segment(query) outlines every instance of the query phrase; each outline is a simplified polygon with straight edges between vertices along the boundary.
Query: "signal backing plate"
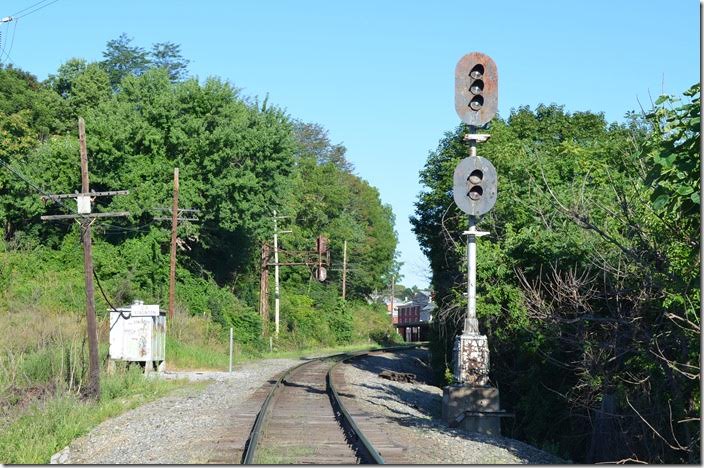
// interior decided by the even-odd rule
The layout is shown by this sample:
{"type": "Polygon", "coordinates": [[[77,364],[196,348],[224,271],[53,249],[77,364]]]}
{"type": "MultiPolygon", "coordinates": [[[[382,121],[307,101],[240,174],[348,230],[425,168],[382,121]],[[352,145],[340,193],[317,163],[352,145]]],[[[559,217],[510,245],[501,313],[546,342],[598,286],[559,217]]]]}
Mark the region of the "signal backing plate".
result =
{"type": "Polygon", "coordinates": [[[492,209],[496,201],[497,193],[497,175],[496,170],[492,163],[487,159],[479,156],[472,156],[464,159],[456,166],[453,178],[453,194],[454,200],[458,207],[464,212],[473,216],[480,216],[486,213],[492,209]],[[468,195],[470,185],[468,181],[469,177],[476,170],[480,170],[483,175],[481,183],[482,193],[478,200],[471,199],[468,195]]]}

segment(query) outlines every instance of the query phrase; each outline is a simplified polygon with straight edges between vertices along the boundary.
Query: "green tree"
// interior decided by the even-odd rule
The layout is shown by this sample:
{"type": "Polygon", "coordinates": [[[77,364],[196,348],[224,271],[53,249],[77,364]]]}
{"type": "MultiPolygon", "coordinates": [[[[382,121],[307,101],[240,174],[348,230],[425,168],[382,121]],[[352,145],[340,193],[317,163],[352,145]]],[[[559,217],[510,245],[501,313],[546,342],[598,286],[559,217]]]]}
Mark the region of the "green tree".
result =
{"type": "MultiPolygon", "coordinates": [[[[374,290],[384,287],[384,276],[390,272],[394,265],[394,255],[397,239],[393,227],[393,214],[390,207],[381,202],[378,190],[352,173],[352,166],[346,158],[344,145],[330,143],[327,133],[320,125],[296,122],[294,128],[297,143],[295,156],[296,170],[291,178],[286,197],[285,214],[290,214],[294,232],[282,238],[282,243],[294,250],[312,250],[317,235],[326,235],[330,240],[333,263],[328,282],[332,287],[339,288],[340,281],[344,241],[348,240],[348,256],[350,267],[347,278],[348,298],[365,298],[374,290]]],[[[309,272],[291,272],[291,278],[302,284],[309,278],[309,272]]]]}
{"type": "Polygon", "coordinates": [[[141,47],[132,45],[132,39],[123,33],[116,39],[108,41],[103,55],[104,59],[101,63],[109,75],[111,85],[115,89],[119,86],[123,78],[129,75],[142,75],[149,67],[150,63],[147,51],[141,47]]]}
{"type": "Polygon", "coordinates": [[[63,98],[68,98],[71,93],[73,85],[77,77],[85,71],[88,64],[86,60],[78,58],[71,58],[59,67],[56,74],[50,74],[47,80],[47,84],[63,98]]]}
{"type": "Polygon", "coordinates": [[[150,52],[151,61],[151,65],[156,68],[163,68],[167,70],[169,77],[171,81],[180,81],[186,78],[187,74],[187,68],[190,61],[182,56],[180,49],[180,45],[170,42],[154,43],[150,52]]]}
{"type": "MultiPolygon", "coordinates": [[[[561,455],[584,462],[638,458],[650,461],[689,462],[697,459],[699,433],[690,420],[699,409],[698,370],[698,261],[692,254],[697,247],[695,223],[679,222],[677,234],[670,227],[675,220],[655,211],[651,199],[653,189],[643,169],[651,158],[662,157],[662,138],[648,123],[633,117],[624,125],[608,125],[601,114],[565,112],[560,106],[515,109],[505,121],[498,119],[491,124],[492,139],[482,145],[482,154],[495,164],[499,178],[499,196],[495,208],[480,222],[492,235],[479,241],[478,274],[478,314],[492,351],[492,377],[502,385],[502,402],[517,413],[516,436],[536,444],[556,447],[561,455]],[[584,421],[590,421],[590,431],[584,432],[584,421]]],[[[466,217],[451,203],[452,173],[459,160],[468,154],[461,138],[467,129],[460,127],[445,136],[420,175],[426,189],[420,194],[412,224],[433,269],[433,286],[440,306],[433,344],[438,375],[449,362],[451,346],[465,307],[465,245],[459,234],[466,228],[466,217]]],[[[694,120],[682,119],[675,126],[684,124],[692,141],[698,140],[694,120]]],[[[691,145],[684,144],[685,151],[677,153],[692,164],[691,145]]],[[[673,111],[678,115],[693,115],[689,108],[673,111]]],[[[695,187],[693,175],[680,184],[695,187]]],[[[665,115],[657,108],[652,115],[665,115]]],[[[670,129],[672,136],[683,129],[670,129]]]]}

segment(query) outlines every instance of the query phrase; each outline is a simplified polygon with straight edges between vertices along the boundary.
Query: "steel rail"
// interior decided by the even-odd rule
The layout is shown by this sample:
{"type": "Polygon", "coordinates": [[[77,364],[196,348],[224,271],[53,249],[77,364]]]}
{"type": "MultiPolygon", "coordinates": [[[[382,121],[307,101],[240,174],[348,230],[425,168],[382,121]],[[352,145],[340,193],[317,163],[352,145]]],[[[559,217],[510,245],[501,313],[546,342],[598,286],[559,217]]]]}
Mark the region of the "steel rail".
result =
{"type": "Polygon", "coordinates": [[[334,402],[338,407],[345,422],[354,433],[371,460],[376,464],[384,464],[384,460],[354,421],[352,417],[344,405],[332,381],[331,371],[338,365],[355,358],[366,356],[372,353],[415,348],[425,343],[420,343],[412,345],[397,346],[352,353],[341,353],[312,359],[288,369],[276,381],[269,392],[256,417],[248,440],[243,453],[242,464],[253,464],[255,454],[261,434],[263,425],[268,415],[271,403],[276,392],[286,378],[299,368],[312,362],[328,359],[342,358],[328,370],[326,377],[327,386],[334,402]]]}
{"type": "Polygon", "coordinates": [[[244,451],[242,460],[242,464],[253,464],[255,452],[258,445],[259,440],[263,423],[267,415],[271,401],[276,391],[285,379],[287,377],[295,370],[313,361],[312,359],[288,369],[274,384],[268,394],[257,415],[244,451]]]}
{"type": "Polygon", "coordinates": [[[351,354],[341,360],[329,369],[326,377],[327,383],[335,402],[348,425],[356,435],[363,448],[367,453],[368,457],[376,464],[386,464],[383,458],[356,423],[342,401],[334,385],[332,377],[332,372],[337,366],[350,360],[370,355],[372,353],[416,348],[422,345],[422,343],[417,344],[390,347],[358,353],[351,354]]]}

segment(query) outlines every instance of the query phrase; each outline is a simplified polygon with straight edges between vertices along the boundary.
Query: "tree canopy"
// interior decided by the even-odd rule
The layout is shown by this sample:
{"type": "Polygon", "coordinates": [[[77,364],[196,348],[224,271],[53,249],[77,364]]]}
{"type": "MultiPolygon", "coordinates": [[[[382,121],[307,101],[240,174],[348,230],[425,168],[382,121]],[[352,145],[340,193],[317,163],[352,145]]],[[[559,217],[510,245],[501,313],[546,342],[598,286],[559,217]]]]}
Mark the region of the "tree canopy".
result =
{"type": "Polygon", "coordinates": [[[280,237],[283,251],[314,250],[317,235],[329,237],[333,262],[326,283],[314,282],[309,268],[282,268],[284,296],[283,319],[292,326],[280,338],[304,345],[350,341],[349,314],[361,307],[372,290],[382,287],[393,268],[396,243],[391,207],[382,203],[377,189],[354,174],[343,145],[331,143],[322,125],[297,121],[277,107],[242,95],[232,84],[214,77],[201,82],[187,76],[188,60],[182,58],[179,45],[168,42],[155,43],[149,51],[136,45],[124,34],[108,43],[100,63],[72,57],[43,83],[22,70],[0,68],[0,159],[7,170],[0,171],[0,211],[5,239],[9,248],[61,250],[75,248],[76,229],[70,222],[45,223],[38,218],[43,214],[73,213],[75,201],[41,204],[40,193],[72,193],[80,187],[80,177],[76,120],[81,115],[86,123],[91,188],[97,191],[130,190],[129,195],[95,200],[98,211],[129,211],[130,217],[95,224],[95,269],[111,296],[124,303],[136,298],[163,303],[167,292],[169,224],[157,220],[171,204],[173,168],[180,168],[179,206],[199,210],[199,222],[184,222],[179,228],[180,243],[177,300],[192,314],[205,314],[222,325],[235,323],[246,336],[264,346],[260,331],[266,326],[256,312],[259,301],[259,279],[262,245],[271,242],[273,210],[289,216],[286,227],[294,234],[280,237]],[[347,302],[339,300],[343,241],[348,240],[350,265],[347,302]],[[309,321],[307,307],[316,308],[316,321],[309,321]]]}
{"type": "MultiPolygon", "coordinates": [[[[479,146],[480,154],[493,162],[498,172],[498,198],[494,209],[480,221],[480,228],[492,233],[478,241],[478,312],[482,330],[490,339],[493,381],[501,387],[502,405],[516,412],[515,435],[578,462],[615,461],[630,458],[655,462],[682,463],[699,459],[699,302],[699,86],[687,91],[690,102],[674,109],[667,105],[673,98],[664,96],[646,116],[629,115],[625,124],[608,124],[600,113],[566,112],[558,105],[519,108],[490,125],[491,140],[479,146]]],[[[435,368],[439,382],[450,361],[452,343],[465,310],[466,246],[461,234],[467,227],[467,217],[452,203],[452,176],[455,165],[469,154],[462,138],[468,130],[462,125],[444,136],[420,175],[423,185],[411,223],[433,270],[432,282],[440,308],[433,341],[435,368]]]]}

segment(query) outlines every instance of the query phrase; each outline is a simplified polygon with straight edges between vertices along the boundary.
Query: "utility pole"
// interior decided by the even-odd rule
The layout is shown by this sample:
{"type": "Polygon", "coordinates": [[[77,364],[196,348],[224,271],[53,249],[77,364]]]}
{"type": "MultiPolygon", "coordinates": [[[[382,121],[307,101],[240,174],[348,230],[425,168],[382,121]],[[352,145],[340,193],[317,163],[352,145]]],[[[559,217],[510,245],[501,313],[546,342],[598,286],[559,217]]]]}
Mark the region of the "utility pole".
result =
{"type": "MultiPolygon", "coordinates": [[[[173,198],[170,218],[164,217],[155,217],[154,220],[162,221],[171,220],[170,266],[169,279],[169,319],[172,320],[175,312],[175,293],[176,271],[176,257],[178,240],[177,229],[179,221],[198,221],[198,217],[188,218],[183,218],[179,216],[184,212],[200,213],[198,209],[178,209],[180,184],[179,179],[179,168],[174,168],[173,191],[173,198]]],[[[168,208],[158,207],[157,210],[168,210],[168,208]]]]}
{"type": "Polygon", "coordinates": [[[278,337],[279,333],[279,323],[280,301],[279,269],[278,254],[278,236],[277,213],[274,209],[274,234],[273,238],[274,248],[275,276],[275,336],[278,337]]]}
{"type": "Polygon", "coordinates": [[[87,329],[89,349],[89,384],[87,388],[88,396],[94,399],[98,398],[100,394],[99,359],[98,352],[98,342],[94,295],[91,228],[92,222],[97,218],[123,216],[129,216],[128,212],[100,213],[91,213],[91,205],[94,198],[100,196],[125,195],[129,191],[95,192],[89,192],[89,175],[84,118],[78,117],[79,146],[81,167],[81,193],[43,196],[43,200],[52,200],[56,201],[66,198],[77,198],[77,215],[55,215],[41,216],[41,220],[51,220],[74,219],[79,220],[84,254],[84,274],[86,293],[86,307],[87,329]]]}
{"type": "Polygon", "coordinates": [[[177,166],[174,170],[173,195],[172,216],[172,225],[170,253],[170,271],[169,294],[169,319],[173,321],[175,305],[175,289],[176,249],[177,235],[178,213],[179,178],[179,169],[177,166]]]}
{"type": "Polygon", "coordinates": [[[392,275],[391,297],[391,313],[393,319],[394,302],[395,290],[395,275],[392,275]]]}
{"type": "MultiPolygon", "coordinates": [[[[277,211],[273,210],[274,229],[274,233],[273,237],[274,249],[275,279],[275,335],[277,338],[279,334],[280,302],[279,260],[278,257],[278,219],[287,217],[285,216],[277,216],[277,211]]],[[[288,230],[286,231],[281,231],[281,233],[289,233],[293,231],[288,230]]]]}
{"type": "MultiPolygon", "coordinates": [[[[93,398],[98,399],[100,392],[98,345],[94,295],[92,253],[91,221],[87,220],[82,220],[82,239],[84,250],[84,273],[86,292],[86,307],[87,327],[89,347],[89,385],[88,392],[93,398]]],[[[79,146],[81,165],[81,171],[82,193],[89,193],[89,178],[85,129],[85,123],[83,118],[79,118],[78,124],[79,128],[79,146]]]]}
{"type": "Polygon", "coordinates": [[[343,246],[343,264],[342,287],[342,296],[343,300],[346,299],[346,286],[347,264],[347,240],[345,240],[343,246]]]}
{"type": "Polygon", "coordinates": [[[269,301],[268,296],[269,292],[269,288],[268,284],[269,280],[269,268],[270,248],[267,243],[263,243],[262,248],[260,270],[260,296],[259,311],[263,326],[262,331],[263,334],[268,334],[269,318],[269,301]]]}

